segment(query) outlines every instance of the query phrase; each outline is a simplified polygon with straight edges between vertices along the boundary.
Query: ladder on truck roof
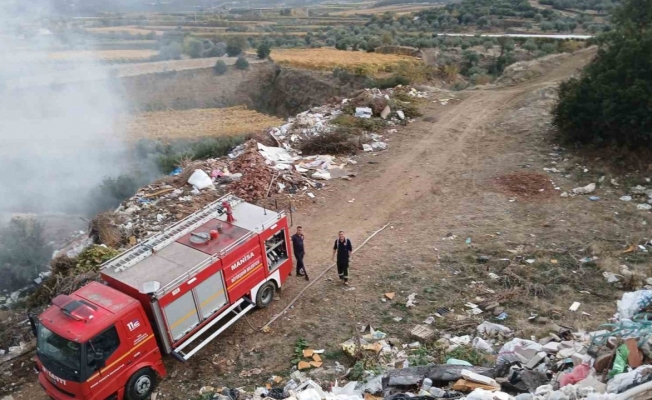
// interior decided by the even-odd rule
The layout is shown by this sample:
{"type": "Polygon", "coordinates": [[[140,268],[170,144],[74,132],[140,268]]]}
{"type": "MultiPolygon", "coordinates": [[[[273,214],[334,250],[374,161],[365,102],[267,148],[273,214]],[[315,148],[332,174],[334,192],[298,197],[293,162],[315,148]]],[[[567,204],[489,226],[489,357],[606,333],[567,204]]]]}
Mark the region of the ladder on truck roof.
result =
{"type": "Polygon", "coordinates": [[[108,268],[113,268],[115,272],[121,272],[133,266],[147,257],[172,243],[181,237],[191,232],[198,227],[203,225],[212,219],[224,214],[225,210],[222,204],[227,201],[232,209],[243,200],[233,195],[228,194],[192,214],[180,221],[103,264],[101,269],[108,268]]]}
{"type": "Polygon", "coordinates": [[[184,342],[170,353],[181,361],[185,362],[197,352],[205,346],[216,337],[256,306],[254,302],[247,297],[243,297],[221,313],[184,342]],[[218,329],[211,334],[188,352],[183,352],[182,350],[195,341],[209,330],[216,324],[233,312],[233,317],[218,329]]]}

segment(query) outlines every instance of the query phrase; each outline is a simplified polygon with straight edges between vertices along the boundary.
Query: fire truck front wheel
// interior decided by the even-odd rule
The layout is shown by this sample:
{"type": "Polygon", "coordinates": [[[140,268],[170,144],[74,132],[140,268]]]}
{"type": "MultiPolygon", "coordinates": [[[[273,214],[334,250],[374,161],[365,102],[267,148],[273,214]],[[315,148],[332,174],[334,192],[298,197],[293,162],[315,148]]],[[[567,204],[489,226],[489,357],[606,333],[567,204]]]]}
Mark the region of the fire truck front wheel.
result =
{"type": "Polygon", "coordinates": [[[155,372],[148,368],[143,368],[131,376],[125,388],[125,400],[143,400],[147,399],[155,388],[156,380],[156,376],[155,372]]]}
{"type": "Polygon", "coordinates": [[[261,286],[256,295],[256,304],[258,308],[265,308],[269,306],[273,300],[275,294],[276,288],[275,284],[272,282],[268,282],[261,286]]]}

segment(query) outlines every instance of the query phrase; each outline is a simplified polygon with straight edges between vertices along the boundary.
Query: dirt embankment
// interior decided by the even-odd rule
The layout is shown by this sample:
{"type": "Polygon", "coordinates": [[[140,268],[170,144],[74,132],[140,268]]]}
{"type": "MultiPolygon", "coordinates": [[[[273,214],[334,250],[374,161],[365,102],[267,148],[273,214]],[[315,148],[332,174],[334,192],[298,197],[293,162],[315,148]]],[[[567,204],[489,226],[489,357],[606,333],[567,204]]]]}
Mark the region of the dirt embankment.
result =
{"type": "Polygon", "coordinates": [[[329,75],[320,72],[300,70],[282,67],[269,62],[251,65],[248,71],[229,70],[225,75],[217,75],[212,68],[202,68],[125,77],[120,79],[120,85],[124,98],[129,100],[129,109],[140,111],[203,108],[220,108],[243,105],[264,113],[285,117],[292,115],[314,106],[321,105],[336,96],[346,96],[362,86],[354,84],[342,85],[329,75]]]}
{"type": "Polygon", "coordinates": [[[354,82],[344,85],[326,73],[315,71],[310,71],[281,67],[276,67],[274,79],[265,82],[254,103],[257,110],[280,116],[291,116],[317,105],[322,105],[335,97],[347,97],[357,90],[362,89],[362,84],[354,82]]]}
{"type": "Polygon", "coordinates": [[[554,54],[537,59],[519,62],[512,64],[505,68],[504,72],[496,81],[496,85],[507,86],[520,84],[540,77],[559,66],[571,58],[578,58],[585,59],[593,57],[597,49],[595,46],[593,46],[579,51],[573,54],[567,53],[554,54]]]}
{"type": "MultiPolygon", "coordinates": [[[[244,105],[251,109],[282,117],[290,116],[314,106],[321,105],[338,96],[349,96],[354,91],[363,87],[355,81],[345,85],[323,72],[298,70],[279,66],[270,62],[251,63],[248,70],[240,71],[231,66],[225,75],[217,75],[212,67],[203,67],[113,77],[112,88],[119,97],[123,99],[126,108],[132,112],[155,111],[175,109],[182,110],[201,108],[223,108],[244,105]]],[[[73,90],[98,84],[96,80],[71,81],[49,85],[36,84],[13,90],[12,95],[17,98],[29,98],[38,103],[41,93],[56,90],[73,90]]]]}

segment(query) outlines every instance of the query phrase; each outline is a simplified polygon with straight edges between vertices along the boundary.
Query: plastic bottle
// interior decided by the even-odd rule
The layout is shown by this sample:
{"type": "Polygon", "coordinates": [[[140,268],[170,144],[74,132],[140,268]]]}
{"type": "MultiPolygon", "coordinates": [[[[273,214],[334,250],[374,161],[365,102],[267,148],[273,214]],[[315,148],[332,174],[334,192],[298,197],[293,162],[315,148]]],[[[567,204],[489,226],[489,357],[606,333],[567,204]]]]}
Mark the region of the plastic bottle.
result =
{"type": "Polygon", "coordinates": [[[425,378],[422,383],[422,385],[421,389],[427,391],[431,388],[432,384],[432,380],[428,378],[425,378]]]}

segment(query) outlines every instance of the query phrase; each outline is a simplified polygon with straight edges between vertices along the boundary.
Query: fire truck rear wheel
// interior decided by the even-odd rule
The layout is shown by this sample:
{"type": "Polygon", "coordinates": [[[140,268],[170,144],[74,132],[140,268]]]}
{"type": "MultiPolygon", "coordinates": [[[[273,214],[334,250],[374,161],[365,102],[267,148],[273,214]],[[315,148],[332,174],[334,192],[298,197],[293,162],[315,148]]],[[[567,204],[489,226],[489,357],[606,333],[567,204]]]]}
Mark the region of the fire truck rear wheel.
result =
{"type": "Polygon", "coordinates": [[[275,295],[276,287],[273,282],[268,282],[259,288],[256,297],[256,304],[258,308],[265,308],[269,306],[273,300],[275,295]]]}
{"type": "Polygon", "coordinates": [[[150,368],[143,368],[130,377],[125,389],[125,398],[128,400],[145,400],[150,396],[155,387],[156,381],[156,375],[150,368]]]}

